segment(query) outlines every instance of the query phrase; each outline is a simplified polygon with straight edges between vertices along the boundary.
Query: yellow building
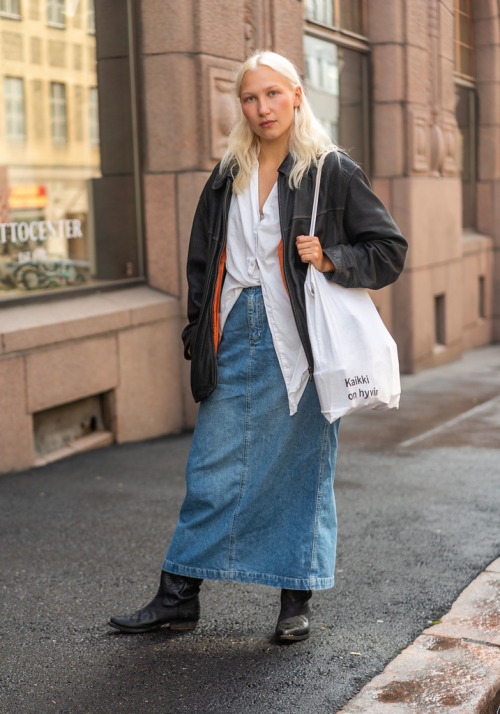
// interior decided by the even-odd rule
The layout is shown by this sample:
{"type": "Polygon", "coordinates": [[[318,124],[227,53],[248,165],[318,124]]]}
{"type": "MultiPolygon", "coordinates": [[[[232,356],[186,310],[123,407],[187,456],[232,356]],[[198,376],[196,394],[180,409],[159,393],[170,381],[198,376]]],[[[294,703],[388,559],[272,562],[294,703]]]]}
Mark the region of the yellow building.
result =
{"type": "Polygon", "coordinates": [[[1,173],[0,232],[0,294],[17,295],[26,291],[88,282],[91,278],[93,257],[89,208],[89,178],[99,176],[99,140],[98,129],[95,28],[93,0],[54,0],[47,2],[36,0],[0,0],[0,169],[1,173]]]}

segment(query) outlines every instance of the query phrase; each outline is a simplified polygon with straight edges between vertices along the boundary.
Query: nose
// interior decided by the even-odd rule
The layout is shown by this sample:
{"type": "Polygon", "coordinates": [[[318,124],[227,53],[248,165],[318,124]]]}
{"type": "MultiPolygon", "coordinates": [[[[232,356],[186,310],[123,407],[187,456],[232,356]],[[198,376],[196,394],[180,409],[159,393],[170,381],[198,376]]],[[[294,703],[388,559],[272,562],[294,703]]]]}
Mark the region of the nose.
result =
{"type": "Polygon", "coordinates": [[[258,112],[260,116],[264,116],[268,114],[270,110],[269,109],[268,105],[265,99],[264,98],[259,100],[258,107],[258,112]]]}

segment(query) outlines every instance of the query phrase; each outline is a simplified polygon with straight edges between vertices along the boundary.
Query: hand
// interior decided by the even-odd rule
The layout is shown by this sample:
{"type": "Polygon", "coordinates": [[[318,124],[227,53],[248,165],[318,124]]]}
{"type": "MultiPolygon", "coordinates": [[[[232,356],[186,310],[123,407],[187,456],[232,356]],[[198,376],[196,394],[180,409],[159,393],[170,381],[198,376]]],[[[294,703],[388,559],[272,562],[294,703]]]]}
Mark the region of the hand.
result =
{"type": "Polygon", "coordinates": [[[331,272],[335,271],[335,267],[333,263],[323,251],[320,241],[316,236],[306,236],[302,235],[297,237],[296,242],[297,249],[302,262],[311,263],[319,272],[331,272]]]}

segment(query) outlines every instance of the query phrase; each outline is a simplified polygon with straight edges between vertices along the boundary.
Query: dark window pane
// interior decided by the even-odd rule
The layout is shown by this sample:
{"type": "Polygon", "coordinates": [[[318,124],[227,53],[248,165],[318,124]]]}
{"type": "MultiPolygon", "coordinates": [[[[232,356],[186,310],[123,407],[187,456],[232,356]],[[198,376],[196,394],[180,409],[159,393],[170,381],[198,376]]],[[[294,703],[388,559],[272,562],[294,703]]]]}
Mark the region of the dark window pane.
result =
{"type": "Polygon", "coordinates": [[[362,0],[340,0],[340,21],[339,23],[341,28],[359,34],[363,34],[362,11],[362,0]]]}
{"type": "Polygon", "coordinates": [[[476,133],[475,90],[467,87],[457,86],[457,98],[456,115],[460,136],[460,153],[461,163],[460,167],[462,183],[463,221],[463,227],[475,227],[476,181],[476,133]]]}
{"type": "Polygon", "coordinates": [[[446,345],[446,299],[444,294],[434,296],[434,311],[435,317],[434,321],[435,331],[435,345],[446,345]]]}
{"type": "Polygon", "coordinates": [[[472,46],[472,31],[471,22],[469,17],[461,14],[459,17],[459,24],[460,40],[461,44],[471,48],[472,46]]]}
{"type": "Polygon", "coordinates": [[[366,84],[366,56],[361,53],[339,47],[335,44],[313,37],[305,36],[306,80],[307,93],[315,113],[329,132],[333,140],[348,151],[355,160],[363,164],[368,171],[368,148],[366,118],[367,89],[366,84]]]}
{"type": "Polygon", "coordinates": [[[474,38],[473,25],[472,6],[470,0],[455,0],[455,38],[456,48],[455,55],[457,72],[472,77],[474,76],[474,38]]]}
{"type": "Polygon", "coordinates": [[[460,65],[459,69],[460,73],[468,76],[473,77],[474,76],[473,55],[471,49],[463,46],[460,46],[460,65]]]}
{"type": "Polygon", "coordinates": [[[341,145],[358,161],[363,162],[365,158],[364,154],[365,132],[365,106],[364,77],[363,64],[366,59],[361,53],[339,48],[339,77],[340,81],[339,98],[339,134],[341,138],[341,145]]]}

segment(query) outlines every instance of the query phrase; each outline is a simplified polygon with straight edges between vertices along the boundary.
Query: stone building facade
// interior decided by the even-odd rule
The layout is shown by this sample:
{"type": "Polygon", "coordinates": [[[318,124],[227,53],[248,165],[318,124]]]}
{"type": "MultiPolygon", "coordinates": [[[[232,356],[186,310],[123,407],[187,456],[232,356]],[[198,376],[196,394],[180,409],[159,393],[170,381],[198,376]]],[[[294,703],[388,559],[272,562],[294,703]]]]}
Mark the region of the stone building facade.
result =
{"type": "Polygon", "coordinates": [[[500,20],[497,0],[270,0],[100,0],[94,9],[99,105],[100,174],[89,179],[89,216],[93,280],[87,284],[0,298],[0,375],[4,404],[0,417],[0,472],[23,468],[104,443],[150,438],[192,427],[196,411],[190,396],[188,366],[183,360],[179,335],[185,320],[186,289],[184,271],[191,220],[200,190],[223,150],[237,109],[232,92],[233,72],[250,52],[265,47],[287,55],[302,70],[312,103],[335,137],[362,165],[410,244],[405,272],[396,283],[372,296],[398,344],[402,370],[409,373],[459,358],[464,350],[500,339],[500,20]]]}

